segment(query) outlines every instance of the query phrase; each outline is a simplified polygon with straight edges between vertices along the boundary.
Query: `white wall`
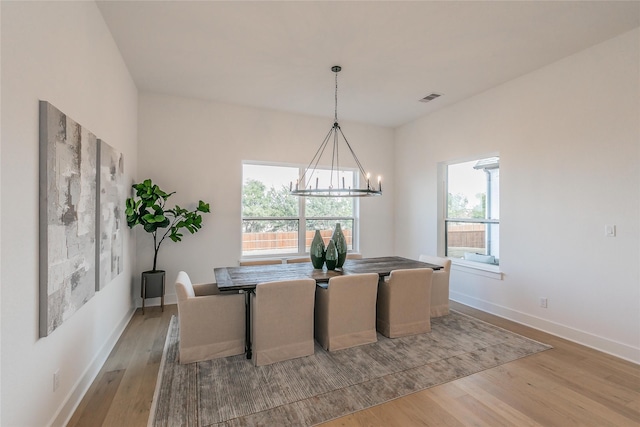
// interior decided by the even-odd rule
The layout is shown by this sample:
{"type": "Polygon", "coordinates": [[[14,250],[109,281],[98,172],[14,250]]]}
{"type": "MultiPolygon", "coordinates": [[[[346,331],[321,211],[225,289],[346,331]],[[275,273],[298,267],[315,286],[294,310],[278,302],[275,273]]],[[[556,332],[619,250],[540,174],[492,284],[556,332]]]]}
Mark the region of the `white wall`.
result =
{"type": "Polygon", "coordinates": [[[1,138],[1,226],[2,292],[1,321],[2,427],[62,425],[80,399],[132,314],[133,306],[132,289],[133,234],[125,233],[124,271],[47,338],[38,339],[38,129],[38,100],[47,100],[115,148],[124,154],[127,182],[136,176],[137,91],[96,5],[92,2],[0,2],[2,51],[1,138]],[[53,393],[53,372],[59,369],[61,378],[60,387],[53,393]]]}
{"type": "MultiPolygon", "coordinates": [[[[2,333],[1,335],[2,327],[2,320],[0,315],[0,378],[2,378],[2,333]]],[[[2,262],[0,256],[0,306],[1,308],[2,278],[2,262]]],[[[0,422],[2,419],[2,383],[0,380],[0,422]]],[[[2,136],[0,132],[0,164],[2,164],[2,136]]],[[[0,224],[2,223],[2,198],[0,193],[0,224]]],[[[0,74],[2,69],[2,53],[1,42],[0,45],[0,74]]],[[[2,129],[2,113],[1,115],[2,107],[0,102],[0,129],[2,129]]],[[[2,8],[0,6],[0,34],[1,32],[2,12],[2,8]]],[[[2,227],[0,226],[0,249],[2,244],[2,227]]],[[[2,188],[2,175],[0,172],[0,188],[2,188]]],[[[2,96],[1,89],[2,85],[0,83],[0,100],[2,96]]]]}
{"type": "Polygon", "coordinates": [[[396,249],[399,255],[414,257],[421,253],[437,253],[437,163],[446,161],[499,152],[501,167],[501,267],[505,280],[496,280],[459,271],[452,272],[451,295],[453,299],[640,363],[640,190],[639,30],[637,29],[397,129],[396,174],[396,249]],[[604,236],[605,224],[616,224],[617,236],[611,239],[604,236]],[[548,310],[538,307],[539,297],[548,297],[548,310]]]}
{"type": "MultiPolygon", "coordinates": [[[[167,301],[175,301],[173,283],[178,271],[182,269],[188,272],[194,282],[214,281],[213,267],[237,265],[241,252],[241,196],[243,160],[278,162],[307,165],[331,126],[332,118],[320,118],[154,94],[141,94],[139,105],[139,180],[150,178],[166,191],[176,191],[170,202],[193,207],[199,198],[211,204],[212,213],[204,216],[202,229],[195,235],[186,234],[181,243],[168,241],[161,246],[157,267],[167,271],[167,301]]],[[[361,252],[368,256],[378,256],[394,254],[393,221],[393,130],[385,128],[345,122],[340,125],[363,165],[370,170],[384,177],[384,196],[361,199],[361,252]]],[[[138,272],[151,269],[153,253],[152,238],[142,231],[137,232],[138,272]]],[[[344,151],[341,159],[346,161],[347,155],[344,151]]],[[[139,296],[139,282],[135,292],[139,296]]]]}

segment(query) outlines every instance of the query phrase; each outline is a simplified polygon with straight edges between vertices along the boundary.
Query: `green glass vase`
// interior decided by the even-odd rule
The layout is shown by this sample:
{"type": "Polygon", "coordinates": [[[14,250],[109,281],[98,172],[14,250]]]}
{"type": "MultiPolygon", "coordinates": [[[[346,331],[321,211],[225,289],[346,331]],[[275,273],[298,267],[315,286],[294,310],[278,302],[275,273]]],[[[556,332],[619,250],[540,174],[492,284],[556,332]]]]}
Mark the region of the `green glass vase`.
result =
{"type": "Polygon", "coordinates": [[[338,258],[336,268],[341,268],[344,264],[346,259],[347,253],[347,244],[346,239],[341,229],[340,223],[336,223],[336,226],[331,239],[335,242],[336,249],[338,254],[338,258]]]}
{"type": "Polygon", "coordinates": [[[328,244],[326,249],[325,258],[325,262],[328,270],[335,270],[337,266],[338,260],[338,253],[334,241],[331,239],[328,244]]]}
{"type": "Polygon", "coordinates": [[[325,261],[325,245],[319,230],[315,230],[315,234],[310,247],[310,258],[314,269],[322,269],[325,261]]]}

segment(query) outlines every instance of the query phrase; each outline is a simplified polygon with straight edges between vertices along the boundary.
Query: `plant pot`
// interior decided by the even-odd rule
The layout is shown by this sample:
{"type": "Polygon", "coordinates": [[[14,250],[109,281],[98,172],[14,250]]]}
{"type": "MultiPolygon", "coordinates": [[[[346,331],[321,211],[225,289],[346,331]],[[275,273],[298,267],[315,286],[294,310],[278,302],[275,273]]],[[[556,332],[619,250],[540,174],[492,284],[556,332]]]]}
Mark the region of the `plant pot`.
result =
{"type": "Polygon", "coordinates": [[[144,315],[145,301],[148,298],[154,298],[161,297],[161,309],[164,310],[165,279],[165,270],[150,270],[142,273],[141,278],[142,311],[144,315]]]}

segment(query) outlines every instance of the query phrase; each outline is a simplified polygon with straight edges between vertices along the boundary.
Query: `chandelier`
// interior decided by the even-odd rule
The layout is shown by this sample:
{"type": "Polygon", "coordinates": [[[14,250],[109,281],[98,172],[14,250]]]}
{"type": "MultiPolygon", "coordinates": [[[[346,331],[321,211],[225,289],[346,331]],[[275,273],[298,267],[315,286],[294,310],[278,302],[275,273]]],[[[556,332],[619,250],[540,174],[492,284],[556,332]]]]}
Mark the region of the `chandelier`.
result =
{"type": "Polygon", "coordinates": [[[371,187],[370,174],[366,172],[348,141],[344,135],[338,122],[337,114],[338,84],[337,80],[338,74],[341,70],[341,66],[334,66],[330,69],[335,73],[335,106],[334,123],[309,164],[295,184],[295,189],[291,181],[290,186],[290,194],[296,196],[319,197],[354,197],[377,196],[382,194],[382,188],[381,177],[378,175],[377,186],[371,187]],[[362,181],[366,183],[366,188],[352,188],[353,182],[345,183],[345,172],[340,169],[340,157],[339,153],[340,139],[342,139],[358,168],[362,181]],[[331,157],[331,167],[329,171],[329,181],[327,187],[319,187],[320,175],[318,165],[330,142],[332,142],[331,157]]]}

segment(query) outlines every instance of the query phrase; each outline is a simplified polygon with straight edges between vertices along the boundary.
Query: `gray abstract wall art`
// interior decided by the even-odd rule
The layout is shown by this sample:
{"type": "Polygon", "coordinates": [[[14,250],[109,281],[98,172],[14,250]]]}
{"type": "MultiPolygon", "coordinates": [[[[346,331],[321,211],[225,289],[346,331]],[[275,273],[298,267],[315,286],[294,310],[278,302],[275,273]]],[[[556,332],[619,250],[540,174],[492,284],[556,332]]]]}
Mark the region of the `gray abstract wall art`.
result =
{"type": "Polygon", "coordinates": [[[96,183],[97,141],[96,136],[64,114],[46,101],[40,101],[40,281],[40,315],[39,328],[41,337],[47,336],[72,315],[95,294],[96,260],[96,206],[97,200],[96,183]]]}
{"type": "Polygon", "coordinates": [[[96,281],[96,291],[101,290],[123,271],[123,227],[124,221],[123,211],[127,194],[124,182],[124,156],[102,140],[98,140],[99,149],[98,150],[100,170],[98,177],[100,191],[99,196],[99,206],[97,210],[98,237],[97,241],[98,245],[96,254],[98,267],[96,281]]]}

